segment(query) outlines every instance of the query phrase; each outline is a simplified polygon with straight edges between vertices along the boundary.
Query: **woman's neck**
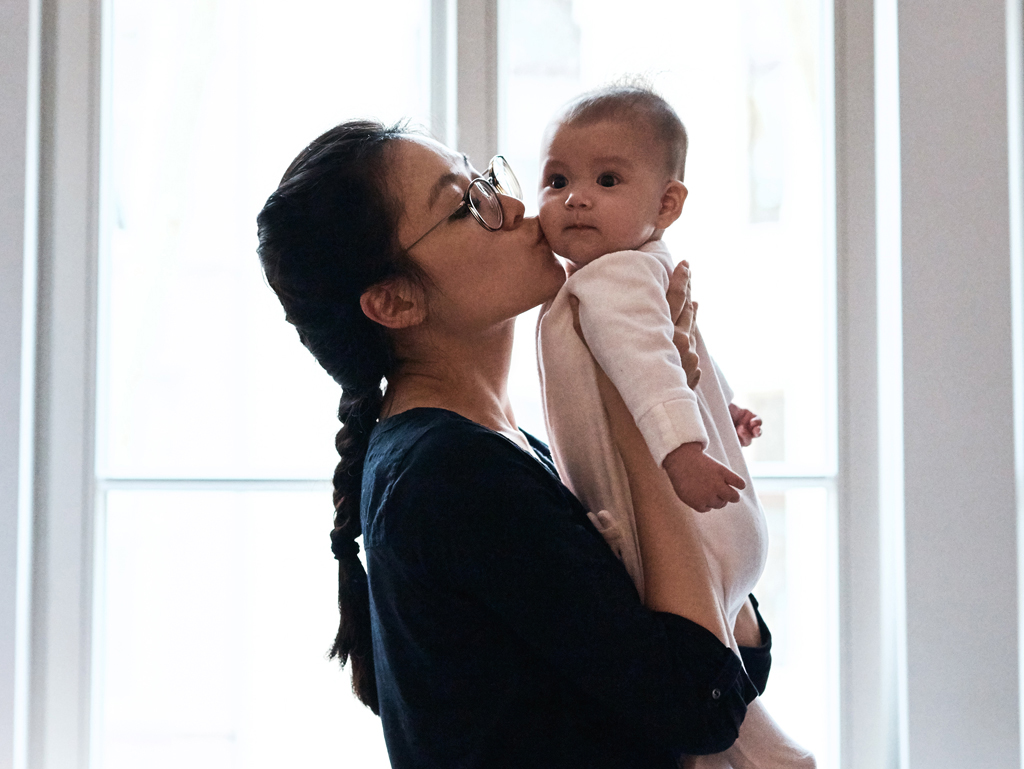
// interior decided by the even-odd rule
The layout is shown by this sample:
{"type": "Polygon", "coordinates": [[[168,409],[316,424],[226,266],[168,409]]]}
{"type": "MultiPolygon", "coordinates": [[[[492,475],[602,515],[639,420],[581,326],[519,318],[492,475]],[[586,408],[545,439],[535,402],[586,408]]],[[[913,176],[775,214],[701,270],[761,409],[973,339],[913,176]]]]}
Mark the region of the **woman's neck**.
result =
{"type": "Polygon", "coordinates": [[[514,322],[510,320],[507,325],[480,336],[461,335],[438,338],[408,340],[408,344],[399,344],[399,350],[418,350],[418,358],[406,358],[395,376],[389,379],[381,416],[391,416],[413,408],[428,407],[450,410],[501,434],[526,447],[525,437],[518,430],[507,393],[507,385],[512,349],[514,322]]]}

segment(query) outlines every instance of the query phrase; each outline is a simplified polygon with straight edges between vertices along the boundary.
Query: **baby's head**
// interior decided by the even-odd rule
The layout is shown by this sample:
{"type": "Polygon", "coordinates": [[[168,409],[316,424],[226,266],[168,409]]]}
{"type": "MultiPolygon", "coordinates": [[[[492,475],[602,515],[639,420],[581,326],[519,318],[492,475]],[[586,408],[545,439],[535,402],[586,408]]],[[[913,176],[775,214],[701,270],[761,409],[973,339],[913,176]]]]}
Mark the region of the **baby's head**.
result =
{"type": "Polygon", "coordinates": [[[540,222],[553,251],[580,266],[610,252],[633,249],[661,237],[662,231],[678,218],[687,194],[683,181],[687,144],[686,130],[670,104],[645,86],[627,85],[602,88],[580,96],[561,111],[547,128],[542,149],[542,166],[539,201],[540,222]]]}

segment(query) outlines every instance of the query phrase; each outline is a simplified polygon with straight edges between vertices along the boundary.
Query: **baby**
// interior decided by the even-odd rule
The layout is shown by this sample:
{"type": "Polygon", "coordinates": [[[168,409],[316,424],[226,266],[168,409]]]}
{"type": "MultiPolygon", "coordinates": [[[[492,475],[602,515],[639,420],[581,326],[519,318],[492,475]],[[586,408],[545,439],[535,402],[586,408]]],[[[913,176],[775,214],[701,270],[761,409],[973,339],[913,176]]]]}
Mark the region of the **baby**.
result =
{"type": "MultiPolygon", "coordinates": [[[[591,520],[623,561],[641,596],[645,597],[643,558],[656,556],[640,551],[634,508],[649,504],[651,486],[664,485],[697,550],[677,556],[677,561],[701,562],[701,569],[687,571],[672,588],[680,594],[707,592],[716,606],[727,643],[737,652],[768,643],[748,595],[763,571],[767,552],[766,522],[740,449],[760,433],[760,419],[731,403],[732,393],[693,325],[681,357],[676,345],[678,311],[665,299],[674,262],[660,237],[680,215],[688,191],[682,183],[687,145],[686,131],[675,112],[662,98],[643,86],[614,86],[585,94],[568,105],[549,126],[543,146],[539,204],[541,226],[554,252],[570,261],[570,276],[557,296],[543,307],[536,332],[545,414],[553,455],[564,480],[591,511],[591,520]],[[651,472],[640,483],[638,466],[614,424],[623,404],[651,472]]],[[[756,698],[750,705],[737,742],[724,754],[689,758],[687,766],[744,768],[815,767],[813,757],[785,736],[756,698]]],[[[765,647],[742,651],[747,667],[768,655],[765,647]]],[[[692,313],[687,287],[683,313],[692,313]]]]}

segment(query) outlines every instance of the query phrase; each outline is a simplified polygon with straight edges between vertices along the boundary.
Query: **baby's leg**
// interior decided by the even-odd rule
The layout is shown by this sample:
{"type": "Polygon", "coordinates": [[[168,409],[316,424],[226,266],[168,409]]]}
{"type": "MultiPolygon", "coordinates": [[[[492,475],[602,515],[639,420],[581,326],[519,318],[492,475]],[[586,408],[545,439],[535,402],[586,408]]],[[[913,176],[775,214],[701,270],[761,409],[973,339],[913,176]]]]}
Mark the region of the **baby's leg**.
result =
{"type": "MultiPolygon", "coordinates": [[[[598,383],[608,415],[612,433],[627,473],[637,526],[645,585],[645,604],[654,609],[676,613],[702,625],[736,650],[737,639],[746,646],[760,646],[761,640],[756,618],[749,603],[745,603],[735,623],[736,639],[727,623],[720,580],[715,578],[697,523],[697,514],[679,501],[664,471],[656,465],[636,425],[610,380],[598,368],[598,383]]],[[[698,769],[815,769],[814,757],[787,737],[766,711],[759,698],[749,704],[737,741],[729,750],[716,755],[686,757],[682,766],[698,769]]]]}
{"type": "Polygon", "coordinates": [[[734,745],[722,754],[727,760],[726,766],[736,769],[815,769],[816,763],[813,755],[786,735],[763,706],[761,699],[757,697],[749,706],[737,740],[734,745]]]}
{"type": "Polygon", "coordinates": [[[762,643],[761,634],[753,607],[748,598],[744,603],[740,610],[735,623],[734,636],[738,645],[746,647],[759,647],[762,643]]]}
{"type": "Polygon", "coordinates": [[[626,470],[636,522],[644,580],[644,602],[648,607],[684,616],[711,631],[725,644],[732,646],[730,630],[695,517],[699,515],[679,501],[665,472],[657,466],[643,437],[613,384],[598,366],[598,385],[608,416],[612,434],[626,470]]]}
{"type": "Polygon", "coordinates": [[[683,769],[816,769],[817,764],[812,754],[790,739],[778,726],[767,712],[758,697],[750,704],[738,738],[732,747],[721,753],[703,756],[686,756],[679,766],[683,769]]]}

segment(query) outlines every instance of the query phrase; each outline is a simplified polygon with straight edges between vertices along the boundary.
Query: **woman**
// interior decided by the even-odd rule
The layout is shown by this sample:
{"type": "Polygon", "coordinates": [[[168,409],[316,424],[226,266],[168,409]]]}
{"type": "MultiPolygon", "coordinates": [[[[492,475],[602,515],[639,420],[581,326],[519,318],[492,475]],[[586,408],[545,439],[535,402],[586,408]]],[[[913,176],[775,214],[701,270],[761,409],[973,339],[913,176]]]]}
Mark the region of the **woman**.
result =
{"type": "Polygon", "coordinates": [[[558,480],[544,445],[517,429],[506,391],[515,316],[553,296],[565,278],[534,218],[526,218],[503,162],[481,179],[465,158],[428,139],[366,121],[339,125],[316,140],[296,158],[259,216],[260,255],[267,277],[306,346],[343,389],[336,446],[341,457],[334,477],[336,516],[331,546],[339,562],[340,629],[331,655],[351,661],[354,693],[381,716],[390,758],[394,767],[672,767],[680,755],[719,752],[731,744],[755,689],[736,656],[711,632],[677,614],[643,608],[632,583],[571,493],[558,480]],[[357,556],[362,533],[369,577],[357,556]]]}

